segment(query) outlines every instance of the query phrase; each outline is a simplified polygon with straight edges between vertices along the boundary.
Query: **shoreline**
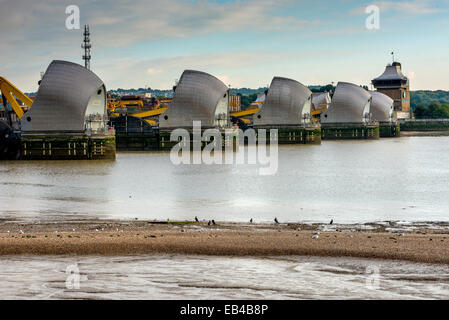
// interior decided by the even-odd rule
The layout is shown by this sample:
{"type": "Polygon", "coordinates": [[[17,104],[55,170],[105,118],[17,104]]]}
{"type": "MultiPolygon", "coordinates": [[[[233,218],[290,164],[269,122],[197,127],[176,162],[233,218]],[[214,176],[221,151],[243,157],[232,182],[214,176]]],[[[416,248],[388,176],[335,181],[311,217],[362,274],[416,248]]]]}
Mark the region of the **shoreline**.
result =
{"type": "Polygon", "coordinates": [[[352,225],[302,224],[267,224],[231,223],[219,222],[215,225],[208,226],[207,222],[193,222],[189,221],[177,222],[98,220],[46,223],[0,223],[0,256],[9,255],[102,255],[109,256],[143,254],[181,254],[227,256],[286,256],[290,255],[334,257],[351,257],[379,259],[402,260],[416,262],[449,264],[449,232],[448,225],[444,223],[442,228],[417,227],[404,230],[400,228],[391,230],[388,225],[378,224],[364,224],[359,227],[352,225]]]}
{"type": "Polygon", "coordinates": [[[438,130],[432,131],[428,130],[430,131],[401,131],[400,134],[401,136],[406,137],[416,137],[421,136],[430,137],[428,136],[436,137],[440,137],[449,136],[449,130],[438,130]]]}

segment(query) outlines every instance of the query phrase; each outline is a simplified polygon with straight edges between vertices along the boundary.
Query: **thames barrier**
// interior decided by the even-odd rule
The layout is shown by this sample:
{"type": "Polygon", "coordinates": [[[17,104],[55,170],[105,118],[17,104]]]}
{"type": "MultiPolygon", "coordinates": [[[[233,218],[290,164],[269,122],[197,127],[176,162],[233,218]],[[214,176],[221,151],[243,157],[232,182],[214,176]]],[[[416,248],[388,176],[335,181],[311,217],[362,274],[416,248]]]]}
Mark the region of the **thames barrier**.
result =
{"type": "MultiPolygon", "coordinates": [[[[274,76],[267,90],[258,94],[256,100],[246,109],[236,108],[239,96],[232,95],[229,87],[215,76],[198,70],[185,70],[173,87],[173,98],[160,100],[153,97],[123,97],[118,101],[109,99],[105,84],[98,76],[86,67],[70,62],[57,60],[51,62],[39,83],[39,88],[35,97],[29,97],[4,78],[0,78],[0,87],[2,94],[2,109],[0,115],[0,159],[45,160],[70,159],[115,159],[116,151],[144,151],[171,150],[179,141],[171,141],[171,132],[176,129],[184,129],[190,131],[192,144],[199,142],[202,149],[210,142],[207,138],[194,142],[193,123],[201,123],[201,138],[205,130],[218,129],[223,137],[220,142],[223,146],[231,144],[235,151],[239,143],[239,134],[249,129],[265,129],[273,133],[266,142],[275,140],[280,144],[321,144],[321,140],[362,139],[376,139],[400,136],[401,128],[405,131],[415,130],[419,131],[448,130],[447,121],[417,121],[410,119],[409,80],[401,73],[401,65],[398,61],[388,65],[382,75],[371,81],[376,90],[369,90],[353,83],[338,82],[334,92],[314,92],[297,80],[279,76],[274,76]],[[232,139],[224,132],[230,130],[234,132],[232,139]]],[[[240,143],[247,144],[244,136],[240,143]]]]}

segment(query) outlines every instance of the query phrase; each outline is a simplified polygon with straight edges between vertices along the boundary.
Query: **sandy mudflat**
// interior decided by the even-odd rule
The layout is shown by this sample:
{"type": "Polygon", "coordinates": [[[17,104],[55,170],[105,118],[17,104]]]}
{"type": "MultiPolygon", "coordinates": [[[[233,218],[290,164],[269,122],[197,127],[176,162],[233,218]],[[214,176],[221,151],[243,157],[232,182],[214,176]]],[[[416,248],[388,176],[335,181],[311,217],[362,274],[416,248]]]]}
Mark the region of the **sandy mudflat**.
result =
{"type": "Polygon", "coordinates": [[[445,228],[415,228],[408,231],[386,231],[385,226],[377,226],[368,230],[346,226],[332,225],[329,231],[322,231],[323,225],[282,224],[278,225],[256,224],[218,223],[214,226],[208,226],[206,222],[194,223],[188,222],[168,223],[156,223],[148,221],[115,221],[94,220],[80,222],[41,224],[0,223],[0,255],[25,254],[42,255],[63,254],[86,255],[116,255],[164,253],[249,256],[290,255],[340,256],[407,260],[411,261],[449,264],[449,230],[445,228]],[[313,234],[319,230],[318,238],[312,239],[313,234]]]}

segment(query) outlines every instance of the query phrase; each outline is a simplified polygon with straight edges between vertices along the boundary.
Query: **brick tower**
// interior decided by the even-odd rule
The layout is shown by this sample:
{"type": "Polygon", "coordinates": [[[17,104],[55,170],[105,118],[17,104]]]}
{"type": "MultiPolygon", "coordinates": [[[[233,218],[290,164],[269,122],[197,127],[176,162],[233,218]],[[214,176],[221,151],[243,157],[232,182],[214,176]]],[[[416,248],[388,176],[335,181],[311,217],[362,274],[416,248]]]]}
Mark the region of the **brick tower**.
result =
{"type": "Polygon", "coordinates": [[[401,63],[397,62],[393,62],[392,64],[387,65],[383,74],[371,81],[376,90],[387,95],[394,100],[394,114],[396,119],[406,119],[410,118],[410,100],[409,79],[401,72],[401,63]]]}

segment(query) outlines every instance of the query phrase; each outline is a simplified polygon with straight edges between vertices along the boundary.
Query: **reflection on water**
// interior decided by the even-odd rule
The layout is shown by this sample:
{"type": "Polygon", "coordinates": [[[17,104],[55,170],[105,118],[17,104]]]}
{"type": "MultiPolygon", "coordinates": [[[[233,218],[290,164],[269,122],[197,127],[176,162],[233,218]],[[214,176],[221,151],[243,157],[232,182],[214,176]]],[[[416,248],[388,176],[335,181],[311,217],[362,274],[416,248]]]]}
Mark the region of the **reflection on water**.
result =
{"type": "Polygon", "coordinates": [[[371,261],[366,259],[305,257],[267,258],[248,257],[244,258],[169,255],[110,257],[65,257],[43,256],[39,257],[23,256],[4,257],[0,261],[0,298],[24,299],[342,299],[449,299],[449,266],[390,261],[371,261]],[[67,267],[73,269],[74,265],[79,271],[79,289],[66,289],[67,267]],[[372,282],[372,274],[366,270],[379,270],[378,282],[372,282]]]}
{"type": "Polygon", "coordinates": [[[405,137],[396,139],[383,139],[376,141],[325,141],[319,146],[307,145],[279,146],[279,170],[275,176],[259,176],[257,165],[194,165],[174,166],[169,159],[169,153],[152,152],[144,153],[118,153],[116,161],[0,162],[0,218],[34,220],[74,219],[90,217],[108,218],[175,219],[192,219],[195,215],[205,219],[211,218],[228,221],[248,221],[251,217],[258,221],[271,221],[275,215],[282,221],[307,221],[326,222],[331,218],[340,223],[388,220],[423,221],[448,221],[447,210],[449,206],[449,137],[405,137]]]}

